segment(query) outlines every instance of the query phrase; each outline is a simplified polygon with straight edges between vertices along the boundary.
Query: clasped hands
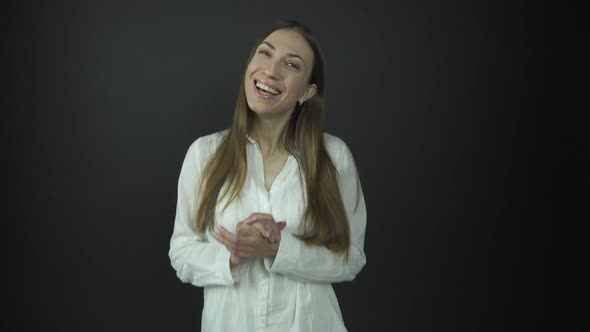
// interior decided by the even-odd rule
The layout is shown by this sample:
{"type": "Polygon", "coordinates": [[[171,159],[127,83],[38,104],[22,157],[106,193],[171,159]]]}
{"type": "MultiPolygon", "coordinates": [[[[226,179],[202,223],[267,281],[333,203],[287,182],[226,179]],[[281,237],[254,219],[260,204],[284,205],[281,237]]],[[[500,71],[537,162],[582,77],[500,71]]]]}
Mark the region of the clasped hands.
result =
{"type": "Polygon", "coordinates": [[[274,258],[278,250],[281,230],[285,228],[287,222],[283,221],[276,222],[272,215],[263,213],[252,213],[249,217],[239,222],[236,227],[236,234],[232,233],[221,225],[212,235],[231,252],[230,263],[232,268],[242,263],[251,258],[274,258]]]}

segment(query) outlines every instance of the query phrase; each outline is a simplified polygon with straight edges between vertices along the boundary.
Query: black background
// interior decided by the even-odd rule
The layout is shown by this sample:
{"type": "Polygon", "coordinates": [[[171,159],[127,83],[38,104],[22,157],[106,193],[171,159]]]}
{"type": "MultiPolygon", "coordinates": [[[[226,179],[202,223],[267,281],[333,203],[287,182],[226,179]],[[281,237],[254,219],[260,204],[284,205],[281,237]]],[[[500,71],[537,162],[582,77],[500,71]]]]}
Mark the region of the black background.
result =
{"type": "Polygon", "coordinates": [[[426,1],[341,3],[321,6],[318,2],[122,1],[23,1],[6,5],[3,16],[7,61],[3,132],[6,136],[7,194],[2,245],[7,309],[3,331],[199,331],[203,290],[178,281],[167,257],[175,210],[178,173],[187,148],[196,138],[229,126],[246,57],[257,36],[278,18],[294,18],[310,26],[319,40],[327,60],[327,88],[326,131],[344,139],[353,151],[361,177],[368,211],[366,245],[367,265],[352,283],[334,284],[349,331],[521,331],[541,328],[574,331],[578,288],[572,291],[569,276],[575,269],[562,257],[577,257],[582,233],[559,231],[554,222],[567,225],[587,220],[571,211],[588,196],[568,196],[586,176],[566,183],[556,176],[572,173],[565,161],[587,159],[587,149],[580,141],[583,125],[564,111],[577,108],[560,97],[565,87],[558,78],[571,65],[556,56],[567,47],[564,32],[573,22],[557,22],[563,13],[535,2],[450,2],[426,1]]]}

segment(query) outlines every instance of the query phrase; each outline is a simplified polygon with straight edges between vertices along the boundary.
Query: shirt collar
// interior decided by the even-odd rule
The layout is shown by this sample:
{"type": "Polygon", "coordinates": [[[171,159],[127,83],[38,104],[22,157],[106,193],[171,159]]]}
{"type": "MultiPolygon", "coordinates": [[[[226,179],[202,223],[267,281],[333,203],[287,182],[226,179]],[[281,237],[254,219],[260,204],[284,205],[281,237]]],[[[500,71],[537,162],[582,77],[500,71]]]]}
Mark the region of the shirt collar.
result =
{"type": "Polygon", "coordinates": [[[248,134],[247,133],[247,138],[250,143],[257,144],[257,142],[248,134]]]}

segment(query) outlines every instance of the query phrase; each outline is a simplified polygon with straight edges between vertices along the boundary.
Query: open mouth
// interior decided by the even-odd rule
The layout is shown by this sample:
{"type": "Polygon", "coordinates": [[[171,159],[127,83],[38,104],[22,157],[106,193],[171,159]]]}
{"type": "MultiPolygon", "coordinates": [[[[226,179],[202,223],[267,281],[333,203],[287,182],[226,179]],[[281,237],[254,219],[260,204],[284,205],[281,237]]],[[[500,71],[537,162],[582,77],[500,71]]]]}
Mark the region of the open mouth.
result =
{"type": "Polygon", "coordinates": [[[256,80],[254,81],[256,89],[261,93],[265,95],[272,96],[276,96],[282,93],[281,91],[274,88],[266,85],[256,80]]]}

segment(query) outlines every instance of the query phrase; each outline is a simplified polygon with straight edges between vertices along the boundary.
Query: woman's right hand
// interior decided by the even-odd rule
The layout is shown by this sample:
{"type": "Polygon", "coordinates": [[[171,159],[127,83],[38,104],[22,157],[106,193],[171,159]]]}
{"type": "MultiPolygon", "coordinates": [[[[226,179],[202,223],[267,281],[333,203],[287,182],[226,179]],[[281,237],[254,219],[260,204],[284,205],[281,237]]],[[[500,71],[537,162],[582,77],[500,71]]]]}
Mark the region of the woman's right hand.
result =
{"type": "Polygon", "coordinates": [[[242,221],[238,223],[237,231],[239,235],[239,225],[243,223],[245,224],[254,226],[260,233],[261,236],[267,240],[272,243],[279,243],[280,239],[280,232],[284,229],[286,225],[286,221],[282,221],[276,222],[272,215],[263,213],[252,213],[249,217],[242,221]]]}
{"type": "Polygon", "coordinates": [[[272,243],[263,237],[259,228],[252,224],[247,224],[241,221],[236,228],[236,233],[232,233],[222,226],[212,233],[213,237],[217,240],[229,250],[231,254],[230,259],[230,266],[232,270],[237,266],[243,263],[250,258],[270,258],[275,257],[280,246],[276,243],[272,243]]]}

